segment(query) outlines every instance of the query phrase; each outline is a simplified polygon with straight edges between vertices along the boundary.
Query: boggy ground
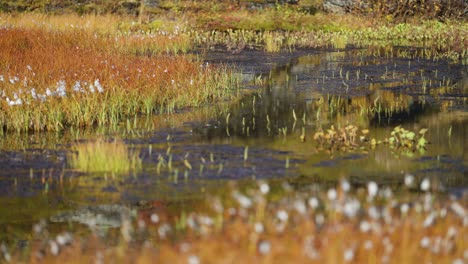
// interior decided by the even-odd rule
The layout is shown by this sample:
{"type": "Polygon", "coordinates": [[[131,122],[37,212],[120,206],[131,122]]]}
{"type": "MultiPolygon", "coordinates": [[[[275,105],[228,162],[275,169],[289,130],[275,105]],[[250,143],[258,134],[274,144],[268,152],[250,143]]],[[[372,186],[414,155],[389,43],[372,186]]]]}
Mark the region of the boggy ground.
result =
{"type": "MultiPolygon", "coordinates": [[[[40,145],[40,137],[24,138],[19,146],[27,151],[4,152],[6,166],[19,162],[33,167],[32,173],[25,167],[15,171],[17,180],[10,179],[7,190],[12,195],[28,196],[27,189],[42,197],[35,206],[46,204],[51,214],[42,213],[50,222],[39,222],[32,240],[5,237],[5,257],[31,262],[86,261],[97,260],[131,262],[171,261],[180,262],[278,262],[375,262],[410,263],[419,257],[440,262],[464,261],[466,232],[465,162],[463,156],[465,119],[458,111],[466,107],[462,66],[448,61],[414,60],[389,56],[390,52],[378,54],[371,49],[352,49],[338,52],[301,51],[285,65],[287,54],[270,55],[254,51],[255,57],[241,56],[236,59],[237,67],[244,69],[252,87],[263,87],[234,102],[200,111],[182,112],[171,117],[160,116],[155,119],[128,120],[120,129],[99,132],[121,135],[132,151],[139,151],[144,170],[128,175],[83,174],[66,168],[69,138],[93,137],[94,133],[51,137],[43,143],[59,150],[56,160],[53,151],[36,152],[28,147],[29,141],[40,145]],[[424,152],[406,146],[372,145],[371,137],[381,140],[391,135],[395,122],[418,133],[421,128],[428,127],[427,139],[434,143],[426,146],[424,152]],[[357,137],[366,136],[366,141],[334,143],[314,136],[321,125],[327,133],[330,124],[336,125],[336,133],[351,123],[358,124],[357,137]],[[406,77],[409,89],[393,91],[406,77]],[[424,78],[435,83],[422,94],[424,78]],[[426,99],[427,108],[413,102],[414,98],[426,99]],[[372,110],[380,100],[383,111],[372,110]],[[238,184],[227,183],[226,179],[236,179],[238,184]],[[409,108],[408,117],[398,116],[409,108]],[[376,122],[379,113],[388,116],[376,122]],[[349,176],[348,180],[338,181],[341,175],[349,176]],[[55,170],[37,167],[51,165],[55,170]],[[287,184],[277,178],[289,178],[287,184]],[[34,162],[41,156],[45,162],[34,162]],[[420,96],[410,96],[417,90],[420,96]],[[442,102],[451,101],[447,108],[442,102]],[[361,77],[355,76],[359,67],[361,77]],[[89,225],[93,233],[85,230],[89,225]],[[308,131],[302,136],[304,126],[308,131]],[[278,66],[266,74],[274,65],[278,66]]],[[[214,53],[209,64],[218,62],[219,54],[214,53]]],[[[93,140],[79,140],[94,146],[93,140]]],[[[355,128],[350,126],[349,137],[355,128]]]]}
{"type": "Polygon", "coordinates": [[[215,263],[222,262],[411,263],[424,260],[440,263],[462,263],[467,261],[466,146],[466,20],[445,17],[438,20],[420,20],[416,17],[311,14],[286,4],[251,10],[230,4],[207,5],[181,1],[187,7],[175,4],[163,7],[166,12],[141,17],[22,14],[1,14],[1,84],[1,187],[2,243],[0,250],[4,260],[16,262],[146,262],[215,263]],[[137,164],[123,170],[113,168],[116,149],[137,164]],[[94,151],[86,151],[97,148],[108,158],[90,166],[94,151]],[[218,64],[226,61],[237,65],[244,73],[239,74],[218,64]],[[235,94],[242,79],[247,90],[243,97],[235,94]],[[83,166],[71,161],[78,157],[85,161],[83,166]],[[204,109],[186,108],[212,103],[204,109]],[[213,103],[230,98],[230,103],[213,103]],[[173,115],[152,115],[169,112],[173,115]]]}

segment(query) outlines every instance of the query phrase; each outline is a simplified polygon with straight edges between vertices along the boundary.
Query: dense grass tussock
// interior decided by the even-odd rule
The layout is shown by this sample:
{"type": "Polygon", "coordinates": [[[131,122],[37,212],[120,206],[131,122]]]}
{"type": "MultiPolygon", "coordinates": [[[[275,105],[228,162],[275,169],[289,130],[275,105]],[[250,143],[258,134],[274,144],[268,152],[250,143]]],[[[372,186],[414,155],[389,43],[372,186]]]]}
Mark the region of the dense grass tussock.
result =
{"type": "Polygon", "coordinates": [[[101,138],[90,142],[76,144],[74,148],[76,152],[69,156],[70,162],[70,166],[73,168],[83,172],[109,172],[113,174],[128,174],[130,171],[135,172],[141,169],[141,160],[136,152],[129,151],[128,148],[122,140],[116,139],[112,142],[108,142],[101,138]]]}
{"type": "MultiPolygon", "coordinates": [[[[0,128],[8,130],[59,130],[67,126],[80,126],[117,124],[122,118],[140,113],[150,114],[156,111],[172,111],[175,107],[196,106],[228,95],[228,87],[233,87],[227,70],[205,65],[198,59],[188,56],[154,55],[159,53],[146,45],[144,37],[120,37],[112,35],[100,35],[86,30],[74,30],[69,32],[38,29],[5,28],[0,28],[0,128]],[[138,49],[139,44],[148,49],[138,49]],[[151,56],[141,56],[142,52],[151,56]]],[[[160,36],[154,36],[155,47],[160,36]]]]}

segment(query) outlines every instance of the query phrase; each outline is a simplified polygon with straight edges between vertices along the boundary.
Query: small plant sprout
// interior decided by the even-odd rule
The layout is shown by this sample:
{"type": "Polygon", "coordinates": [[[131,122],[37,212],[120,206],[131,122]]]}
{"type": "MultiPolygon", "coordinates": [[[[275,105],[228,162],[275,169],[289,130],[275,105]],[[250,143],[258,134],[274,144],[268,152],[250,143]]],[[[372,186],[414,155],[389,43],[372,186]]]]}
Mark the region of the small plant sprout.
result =
{"type": "Polygon", "coordinates": [[[301,142],[305,142],[306,141],[305,128],[306,127],[302,127],[301,132],[300,138],[301,142]]]}
{"type": "Polygon", "coordinates": [[[192,166],[189,161],[185,158],[183,162],[185,166],[188,170],[192,170],[192,166]]]}

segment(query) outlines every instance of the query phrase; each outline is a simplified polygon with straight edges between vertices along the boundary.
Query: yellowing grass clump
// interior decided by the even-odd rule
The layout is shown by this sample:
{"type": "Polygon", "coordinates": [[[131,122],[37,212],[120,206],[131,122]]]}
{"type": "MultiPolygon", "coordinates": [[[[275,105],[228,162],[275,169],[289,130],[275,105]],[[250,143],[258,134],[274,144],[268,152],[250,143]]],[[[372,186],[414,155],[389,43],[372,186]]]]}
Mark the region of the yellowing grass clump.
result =
{"type": "MultiPolygon", "coordinates": [[[[0,128],[7,130],[25,131],[32,130],[51,130],[56,131],[68,126],[114,125],[124,118],[141,113],[150,114],[154,112],[170,111],[178,107],[197,106],[229,95],[235,81],[228,70],[206,65],[198,59],[189,56],[157,55],[158,51],[151,47],[143,48],[151,41],[145,40],[140,42],[135,36],[126,38],[122,36],[101,35],[83,30],[74,30],[69,32],[38,29],[5,28],[0,28],[0,128]],[[143,54],[151,56],[136,55],[143,54]]],[[[158,38],[167,38],[155,35],[151,38],[157,43],[158,38]]]]}
{"type": "Polygon", "coordinates": [[[110,172],[114,174],[124,174],[141,169],[141,160],[136,152],[131,152],[122,140],[117,139],[111,142],[100,139],[99,138],[98,140],[86,143],[80,143],[75,146],[75,153],[70,156],[70,166],[73,168],[83,172],[110,172]]]}
{"type": "Polygon", "coordinates": [[[64,15],[50,15],[38,13],[26,13],[18,14],[0,13],[0,25],[8,27],[14,27],[26,29],[41,29],[57,31],[73,31],[77,29],[104,34],[114,33],[118,31],[120,25],[124,24],[125,18],[113,15],[80,15],[71,13],[64,15]]]}

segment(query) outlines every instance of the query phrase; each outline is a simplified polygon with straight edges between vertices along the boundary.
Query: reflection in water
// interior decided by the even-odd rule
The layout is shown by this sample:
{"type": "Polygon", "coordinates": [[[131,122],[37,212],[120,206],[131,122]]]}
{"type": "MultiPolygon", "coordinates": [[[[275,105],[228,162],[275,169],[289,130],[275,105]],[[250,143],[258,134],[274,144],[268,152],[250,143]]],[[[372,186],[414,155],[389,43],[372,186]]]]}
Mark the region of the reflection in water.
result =
{"type": "MultiPolygon", "coordinates": [[[[1,224],[17,222],[21,219],[29,219],[21,228],[29,231],[33,221],[52,215],[75,216],[92,205],[121,203],[135,205],[143,200],[178,201],[177,209],[208,194],[223,193],[227,187],[226,180],[234,179],[287,178],[294,186],[318,182],[326,183],[345,176],[357,184],[371,179],[380,183],[401,184],[404,173],[412,173],[418,178],[431,177],[453,191],[467,188],[468,153],[467,79],[466,66],[450,64],[444,61],[394,58],[392,54],[406,50],[394,48],[390,50],[357,49],[340,52],[326,52],[297,56],[286,63],[284,58],[278,59],[280,65],[267,74],[265,65],[249,56],[245,56],[250,80],[259,81],[255,73],[263,74],[265,85],[256,91],[249,90],[246,95],[231,104],[226,103],[195,110],[186,110],[178,114],[128,120],[118,127],[75,131],[69,130],[59,134],[44,133],[28,135],[7,134],[0,139],[0,182],[1,224]],[[84,174],[69,168],[67,158],[73,141],[116,136],[122,137],[130,149],[139,151],[144,166],[140,173],[117,178],[105,174],[84,174]],[[312,138],[318,129],[326,129],[333,125],[338,128],[348,124],[370,129],[369,137],[380,139],[388,137],[394,126],[399,125],[413,131],[428,127],[428,138],[431,142],[426,151],[418,152],[393,150],[386,146],[351,151],[333,152],[321,149],[312,138]],[[11,210],[18,207],[24,208],[17,214],[11,215],[11,210]],[[56,214],[68,210],[79,210],[74,213],[56,214]],[[256,63],[263,65],[255,72],[256,63]]],[[[236,61],[242,70],[243,60],[236,61]]],[[[270,56],[265,53],[259,60],[270,56]]]]}
{"type": "Polygon", "coordinates": [[[301,175],[323,180],[333,180],[339,177],[349,177],[397,183],[401,181],[402,171],[414,173],[419,177],[437,178],[449,187],[466,186],[467,156],[466,128],[468,120],[466,113],[466,67],[439,61],[402,59],[389,56],[379,57],[370,56],[361,50],[348,50],[350,51],[308,55],[294,59],[288,64],[272,70],[263,91],[245,97],[229,109],[229,114],[220,115],[212,123],[218,125],[197,127],[195,131],[203,139],[213,142],[228,140],[233,144],[251,144],[293,153],[292,156],[304,160],[304,164],[298,165],[301,175]],[[429,128],[428,136],[431,142],[426,151],[419,153],[408,151],[392,151],[387,147],[381,146],[366,152],[357,158],[347,158],[354,154],[340,153],[327,153],[318,149],[312,138],[315,130],[329,128],[332,124],[340,128],[348,124],[371,129],[371,136],[381,140],[388,137],[393,127],[400,125],[411,130],[418,131],[422,128],[429,128]],[[433,161],[444,155],[451,160],[451,164],[433,161]],[[421,162],[420,157],[436,157],[421,162]],[[310,139],[303,143],[301,137],[310,139]]]}

